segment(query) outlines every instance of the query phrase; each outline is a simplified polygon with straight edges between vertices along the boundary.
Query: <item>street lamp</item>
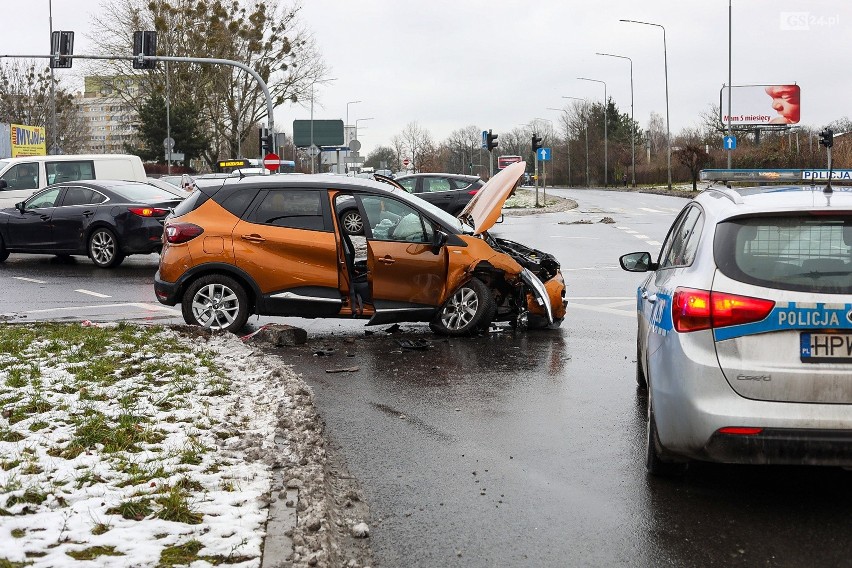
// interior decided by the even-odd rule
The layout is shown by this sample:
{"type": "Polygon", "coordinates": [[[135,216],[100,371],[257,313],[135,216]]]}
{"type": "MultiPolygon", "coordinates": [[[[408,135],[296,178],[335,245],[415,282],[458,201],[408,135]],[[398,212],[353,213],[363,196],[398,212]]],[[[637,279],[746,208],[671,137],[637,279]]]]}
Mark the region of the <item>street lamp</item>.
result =
{"type": "Polygon", "coordinates": [[[633,78],[633,68],[632,59],[629,57],[605,53],[596,53],[597,55],[625,59],[630,62],[630,80],[631,102],[631,155],[632,185],[634,187],[636,186],[635,167],[635,138],[634,115],[634,101],[633,78]]]}
{"type": "Polygon", "coordinates": [[[345,126],[348,128],[350,126],[348,118],[349,114],[349,105],[351,104],[355,104],[363,102],[359,100],[357,101],[351,101],[346,103],[346,122],[345,126]]]}
{"type": "Polygon", "coordinates": [[[608,187],[608,145],[607,122],[607,109],[608,103],[606,91],[606,84],[604,81],[600,80],[578,77],[579,80],[583,80],[601,83],[604,85],[604,158],[605,172],[604,187],[608,187]]]}
{"type": "MultiPolygon", "coordinates": [[[[590,187],[589,164],[589,157],[588,134],[588,118],[585,114],[585,108],[584,110],[584,118],[585,116],[584,125],[585,138],[586,152],[586,187],[590,187]]],[[[586,100],[581,98],[569,96],[562,96],[562,98],[583,101],[585,106],[586,100]]]]}
{"type": "Polygon", "coordinates": [[[370,117],[366,118],[362,118],[356,119],[355,124],[355,132],[354,130],[355,137],[357,140],[358,124],[358,123],[362,121],[372,120],[375,118],[373,117],[370,117]]]}
{"type": "Polygon", "coordinates": [[[309,153],[311,153],[311,173],[315,173],[315,168],[316,156],[313,155],[314,149],[314,141],[313,136],[314,132],[313,128],[314,116],[314,85],[317,83],[324,83],[336,80],[336,78],[329,78],[327,79],[316,79],[311,82],[310,127],[310,144],[309,153]]]}
{"type": "MultiPolygon", "coordinates": [[[[566,122],[566,151],[567,155],[568,177],[568,187],[571,188],[571,167],[570,144],[570,133],[566,122]]],[[[548,110],[556,111],[562,113],[566,110],[552,107],[547,107],[547,111],[548,110]]]]}
{"type": "Polygon", "coordinates": [[[666,36],[664,26],[654,23],[639,21],[625,19],[621,19],[620,22],[633,23],[660,27],[663,31],[664,57],[665,86],[666,104],[667,145],[667,155],[668,189],[672,190],[671,157],[671,142],[669,120],[669,108],[668,85],[667,62],[666,36]]]}

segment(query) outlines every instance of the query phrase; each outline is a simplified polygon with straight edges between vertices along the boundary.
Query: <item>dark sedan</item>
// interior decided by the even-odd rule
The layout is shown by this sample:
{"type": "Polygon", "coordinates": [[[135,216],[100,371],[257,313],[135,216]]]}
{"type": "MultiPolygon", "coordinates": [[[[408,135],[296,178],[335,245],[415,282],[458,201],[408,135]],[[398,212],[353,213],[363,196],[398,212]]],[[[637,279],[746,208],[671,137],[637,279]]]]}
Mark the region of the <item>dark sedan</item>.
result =
{"type": "Polygon", "coordinates": [[[419,173],[396,177],[395,181],[405,188],[408,192],[414,194],[453,215],[458,215],[477,192],[485,184],[478,176],[457,174],[439,173],[419,173]]]}
{"type": "Polygon", "coordinates": [[[26,253],[64,255],[87,255],[99,268],[117,267],[129,254],[147,254],[161,251],[164,219],[182,199],[178,196],[143,182],[98,180],[67,182],[48,187],[12,208],[0,209],[0,262],[5,261],[11,253],[26,253]]]}

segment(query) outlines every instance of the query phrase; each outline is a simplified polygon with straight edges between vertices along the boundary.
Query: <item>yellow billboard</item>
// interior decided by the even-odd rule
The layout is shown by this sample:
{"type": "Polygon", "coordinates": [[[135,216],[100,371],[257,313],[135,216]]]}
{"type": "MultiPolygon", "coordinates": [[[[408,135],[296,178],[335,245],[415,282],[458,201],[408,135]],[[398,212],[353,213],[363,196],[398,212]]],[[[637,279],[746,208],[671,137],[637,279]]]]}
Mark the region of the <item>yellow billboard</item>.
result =
{"type": "Polygon", "coordinates": [[[46,155],[46,136],[44,127],[31,126],[15,124],[11,124],[11,153],[12,157],[46,155]]]}

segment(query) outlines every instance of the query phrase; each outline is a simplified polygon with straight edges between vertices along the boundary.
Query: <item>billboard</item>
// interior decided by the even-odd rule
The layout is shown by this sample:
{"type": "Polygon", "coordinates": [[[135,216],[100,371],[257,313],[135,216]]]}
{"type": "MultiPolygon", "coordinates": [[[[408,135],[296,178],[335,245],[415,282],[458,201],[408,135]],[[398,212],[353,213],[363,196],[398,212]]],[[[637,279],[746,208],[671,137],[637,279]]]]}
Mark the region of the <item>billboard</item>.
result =
{"type": "MultiPolygon", "coordinates": [[[[750,85],[740,86],[734,85],[731,89],[731,110],[730,123],[732,127],[739,126],[774,125],[797,124],[800,120],[800,86],[793,84],[787,85],[750,85]]],[[[720,119],[723,124],[728,124],[728,115],[725,111],[728,107],[728,87],[724,86],[720,94],[720,119]]]]}
{"type": "Polygon", "coordinates": [[[44,127],[30,126],[15,124],[10,124],[11,132],[10,136],[11,140],[11,157],[46,155],[46,139],[44,127]]]}
{"type": "Polygon", "coordinates": [[[315,146],[342,146],[344,143],[344,129],[343,120],[293,120],[293,142],[296,147],[309,147],[312,141],[315,146]],[[311,128],[314,134],[311,137],[311,128]]]}

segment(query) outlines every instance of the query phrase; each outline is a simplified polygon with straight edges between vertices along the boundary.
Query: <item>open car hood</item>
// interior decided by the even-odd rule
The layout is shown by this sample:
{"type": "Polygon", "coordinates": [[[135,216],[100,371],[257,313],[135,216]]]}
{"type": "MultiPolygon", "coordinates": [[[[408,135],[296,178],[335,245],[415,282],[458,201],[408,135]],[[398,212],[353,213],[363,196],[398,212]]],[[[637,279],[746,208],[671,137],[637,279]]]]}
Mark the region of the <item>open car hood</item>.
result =
{"type": "Polygon", "coordinates": [[[481,234],[491,228],[499,218],[505,201],[517,186],[526,169],[526,162],[522,161],[511,164],[502,170],[489,180],[474,196],[458,216],[462,221],[471,221],[477,235],[481,234]]]}

